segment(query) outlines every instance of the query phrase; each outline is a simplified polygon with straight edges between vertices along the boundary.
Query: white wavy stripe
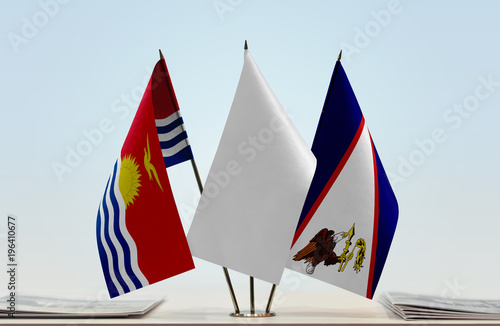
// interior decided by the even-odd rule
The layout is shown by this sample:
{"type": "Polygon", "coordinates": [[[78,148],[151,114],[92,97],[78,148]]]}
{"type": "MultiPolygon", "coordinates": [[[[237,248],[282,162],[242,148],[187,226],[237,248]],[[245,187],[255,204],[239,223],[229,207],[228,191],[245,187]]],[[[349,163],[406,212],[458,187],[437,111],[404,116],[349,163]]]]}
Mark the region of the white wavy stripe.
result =
{"type": "Polygon", "coordinates": [[[184,127],[182,123],[181,125],[177,127],[168,133],[158,134],[160,142],[163,141],[168,141],[172,139],[176,136],[180,134],[184,131],[184,127]]]}
{"type": "Polygon", "coordinates": [[[163,158],[164,157],[169,157],[174,155],[186,147],[189,146],[187,139],[184,139],[178,143],[174,146],[166,149],[162,149],[163,158]]]}
{"type": "MultiPolygon", "coordinates": [[[[125,269],[125,265],[124,254],[123,249],[119,241],[116,236],[114,228],[114,211],[109,192],[106,197],[106,202],[108,206],[109,212],[109,226],[108,224],[109,235],[113,244],[116,249],[118,258],[118,266],[119,272],[125,282],[131,291],[135,290],[135,286],[131,280],[128,276],[125,269]]],[[[119,181],[119,173],[121,165],[121,159],[118,159],[117,167],[117,171],[113,179],[115,183],[115,188],[109,190],[114,192],[116,198],[116,188],[119,181]]]]}
{"type": "MultiPolygon", "coordinates": [[[[120,214],[119,219],[119,225],[120,231],[125,240],[129,244],[130,253],[131,265],[133,272],[138,279],[141,283],[143,287],[150,284],[140,269],[138,264],[137,251],[137,247],[126,226],[126,208],[124,200],[119,189],[119,179],[117,175],[114,190],[115,196],[117,200],[120,214]]],[[[136,288],[132,281],[129,277],[126,272],[121,275],[132,283],[131,290],[136,288]]]]}
{"type": "Polygon", "coordinates": [[[180,111],[176,111],[169,116],[165,118],[161,119],[155,119],[156,128],[157,127],[163,127],[168,125],[179,118],[180,116],[180,111]]]}
{"type": "MultiPolygon", "coordinates": [[[[113,260],[111,252],[105,237],[104,212],[102,201],[101,201],[99,209],[100,211],[101,226],[100,231],[100,236],[107,258],[109,274],[114,285],[117,289],[120,295],[124,293],[124,292],[117,279],[115,275],[114,269],[112,264],[113,260]]],[[[109,185],[111,181],[111,177],[108,183],[107,190],[104,196],[107,196],[109,191],[109,185]]]]}

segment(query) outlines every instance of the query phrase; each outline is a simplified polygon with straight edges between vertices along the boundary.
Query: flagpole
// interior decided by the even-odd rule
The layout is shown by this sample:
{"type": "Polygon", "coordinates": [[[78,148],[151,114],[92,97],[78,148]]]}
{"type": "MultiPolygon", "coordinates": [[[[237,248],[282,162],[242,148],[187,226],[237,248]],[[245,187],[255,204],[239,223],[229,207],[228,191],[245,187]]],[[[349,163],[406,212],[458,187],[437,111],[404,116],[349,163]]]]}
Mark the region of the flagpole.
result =
{"type": "MultiPolygon", "coordinates": [[[[273,284],[268,301],[268,302],[266,306],[266,313],[270,313],[271,306],[274,298],[276,287],[277,287],[276,284],[273,284]]],[[[340,62],[342,54],[342,50],[341,50],[338,56],[338,57],[337,61],[340,62]]],[[[337,70],[336,69],[333,77],[333,81],[335,79],[336,73],[337,70]]],[[[245,42],[245,50],[248,49],[246,41],[245,42]]],[[[321,116],[319,124],[320,126],[322,119],[323,116],[321,116]]],[[[313,142],[313,148],[314,146],[315,139],[313,142]]],[[[319,130],[319,125],[318,128],[319,130]]]]}
{"type": "MultiPolygon", "coordinates": [[[[230,277],[228,270],[226,267],[222,267],[223,271],[230,294],[231,299],[234,307],[235,313],[239,315],[240,311],[234,291],[230,277]]],[[[203,191],[203,187],[202,183],[197,167],[194,157],[191,160],[191,162],[195,176],[198,186],[201,195],[203,191]]]]}
{"type": "MultiPolygon", "coordinates": [[[[250,314],[239,314],[234,316],[241,317],[268,317],[275,316],[275,313],[270,311],[275,291],[276,287],[276,284],[273,284],[268,302],[266,306],[266,309],[264,313],[260,312],[256,314],[255,309],[254,283],[254,277],[250,275],[250,314]]],[[[248,44],[246,39],[244,45],[244,50],[247,51],[248,49],[248,44]]]]}
{"type": "MultiPolygon", "coordinates": [[[[274,298],[276,287],[277,287],[276,284],[273,284],[268,301],[266,308],[266,313],[270,313],[271,306],[274,298]]],[[[340,62],[342,53],[342,50],[341,50],[338,56],[337,62],[340,62]]],[[[318,130],[320,126],[322,121],[323,115],[321,115],[318,127],[318,130]]],[[[336,75],[337,69],[335,69],[334,74],[332,80],[334,80],[336,75]]],[[[245,40],[245,49],[247,49],[247,45],[245,40]]],[[[312,148],[314,145],[316,139],[314,139],[312,148]]],[[[330,94],[330,92],[327,93],[330,94]]]]}
{"type": "MultiPolygon", "coordinates": [[[[235,313],[239,315],[240,311],[234,291],[228,270],[226,267],[222,267],[223,271],[230,294],[231,299],[234,307],[235,313]]],[[[197,167],[195,160],[193,155],[193,158],[189,161],[191,161],[192,166],[198,186],[201,195],[203,191],[203,186],[197,167]]]]}
{"type": "Polygon", "coordinates": [[[254,287],[254,277],[252,276],[250,276],[250,314],[255,314],[255,304],[254,287]]]}
{"type": "Polygon", "coordinates": [[[194,159],[194,158],[190,160],[195,176],[200,193],[200,195],[202,194],[203,190],[203,185],[201,181],[201,180],[196,163],[194,159]]]}
{"type": "Polygon", "coordinates": [[[275,284],[273,284],[268,301],[268,304],[267,302],[265,313],[268,314],[270,313],[270,311],[273,300],[275,293],[275,292],[277,285],[275,284]]]}
{"type": "MultiPolygon", "coordinates": [[[[223,268],[223,272],[225,276],[226,282],[228,286],[231,298],[234,308],[236,314],[240,314],[240,311],[235,295],[232,285],[228,270],[226,267],[221,267],[223,268]]],[[[197,166],[193,155],[190,161],[193,169],[199,190],[201,195],[203,191],[203,184],[201,180],[197,166]]],[[[162,53],[161,49],[159,49],[159,53],[161,61],[165,59],[162,53]]],[[[170,82],[169,84],[167,79],[167,84],[170,88],[170,82]]],[[[168,78],[167,74],[164,78],[168,78]]],[[[178,103],[173,103],[176,104],[178,103]]]]}
{"type": "MultiPolygon", "coordinates": [[[[271,308],[272,303],[275,293],[276,288],[276,284],[273,284],[268,301],[266,308],[266,313],[269,313],[271,308]]],[[[342,54],[342,50],[341,50],[338,56],[337,62],[340,62],[342,54]]],[[[319,121],[318,130],[319,130],[322,120],[323,116],[323,112],[321,116],[319,121]]],[[[337,69],[335,69],[332,79],[332,81],[335,80],[337,69]]],[[[316,140],[317,139],[314,139],[312,148],[313,146],[314,148],[314,144],[316,140]]],[[[330,94],[330,91],[328,91],[328,94],[330,94]]],[[[246,47],[246,42],[245,45],[246,47]]]]}
{"type": "MultiPolygon", "coordinates": [[[[252,276],[250,276],[250,315],[255,315],[255,305],[254,286],[254,277],[252,276]]],[[[248,50],[248,46],[247,41],[246,39],[244,45],[244,51],[248,50]]]]}
{"type": "MultiPolygon", "coordinates": [[[[268,301],[266,307],[265,314],[262,315],[270,316],[274,316],[274,313],[270,313],[272,312],[270,311],[275,292],[276,286],[276,284],[273,284],[268,301]]],[[[250,312],[252,315],[255,314],[254,299],[254,279],[251,275],[250,278],[250,299],[251,307],[250,312]]],[[[248,46],[247,41],[245,39],[244,50],[248,50],[248,46]]]]}

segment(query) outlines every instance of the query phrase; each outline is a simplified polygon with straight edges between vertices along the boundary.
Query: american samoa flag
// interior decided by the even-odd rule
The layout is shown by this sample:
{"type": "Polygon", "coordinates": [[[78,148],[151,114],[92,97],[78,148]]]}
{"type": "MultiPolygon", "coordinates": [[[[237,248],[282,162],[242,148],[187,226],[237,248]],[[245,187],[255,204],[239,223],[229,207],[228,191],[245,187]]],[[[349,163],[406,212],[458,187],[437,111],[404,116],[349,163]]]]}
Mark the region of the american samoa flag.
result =
{"type": "Polygon", "coordinates": [[[380,278],[394,234],[398,217],[398,204],[375,147],[356,98],[345,72],[339,60],[335,67],[312,147],[312,151],[317,159],[317,167],[298,224],[292,245],[287,267],[293,270],[367,297],[372,298],[380,278]]]}
{"type": "Polygon", "coordinates": [[[110,297],[115,297],[157,282],[195,268],[182,226],[169,182],[166,167],[190,159],[192,155],[177,104],[164,59],[161,59],[156,65],[121,151],[106,186],[104,195],[98,209],[96,231],[98,249],[104,276],[110,297]]]}

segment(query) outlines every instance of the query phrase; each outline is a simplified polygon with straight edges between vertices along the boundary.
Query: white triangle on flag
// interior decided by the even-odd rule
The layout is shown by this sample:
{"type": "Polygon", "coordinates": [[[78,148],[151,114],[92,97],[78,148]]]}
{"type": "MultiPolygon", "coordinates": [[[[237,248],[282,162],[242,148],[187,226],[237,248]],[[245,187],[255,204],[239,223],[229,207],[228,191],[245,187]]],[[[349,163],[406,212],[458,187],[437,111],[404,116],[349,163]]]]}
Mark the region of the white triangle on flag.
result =
{"type": "MultiPolygon", "coordinates": [[[[374,184],[373,153],[368,129],[365,125],[357,144],[337,179],[319,206],[313,217],[291,249],[287,264],[287,268],[340,287],[360,295],[366,295],[371,261],[371,251],[373,239],[374,216],[374,184]],[[356,256],[346,263],[347,268],[339,272],[340,263],[328,266],[323,262],[316,266],[312,275],[306,272],[307,262],[303,260],[294,262],[293,258],[300,250],[308,245],[310,240],[322,229],[326,228],[336,233],[347,233],[355,223],[355,236],[350,240],[351,244],[348,248],[350,253],[358,253],[359,249],[354,246],[357,239],[364,239],[367,248],[360,272],[355,272],[353,266],[356,256]]],[[[338,238],[333,252],[340,257],[346,247],[347,238],[338,238]]]]}

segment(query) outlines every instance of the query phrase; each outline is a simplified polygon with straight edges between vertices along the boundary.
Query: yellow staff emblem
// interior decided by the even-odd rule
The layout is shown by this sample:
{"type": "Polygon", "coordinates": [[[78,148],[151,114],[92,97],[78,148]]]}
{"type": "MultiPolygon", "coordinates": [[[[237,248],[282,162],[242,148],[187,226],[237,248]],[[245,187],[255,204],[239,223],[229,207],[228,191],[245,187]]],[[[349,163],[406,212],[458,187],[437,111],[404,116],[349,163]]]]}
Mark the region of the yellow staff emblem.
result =
{"type": "Polygon", "coordinates": [[[355,223],[347,234],[348,238],[346,241],[346,245],[341,255],[338,260],[340,264],[338,271],[343,272],[349,261],[353,259],[356,248],[359,248],[354,264],[353,269],[358,273],[363,266],[362,264],[364,260],[365,256],[366,248],[366,243],[363,238],[359,238],[356,242],[354,246],[352,251],[350,253],[350,247],[352,243],[352,239],[355,233],[355,225],[355,223]]]}

